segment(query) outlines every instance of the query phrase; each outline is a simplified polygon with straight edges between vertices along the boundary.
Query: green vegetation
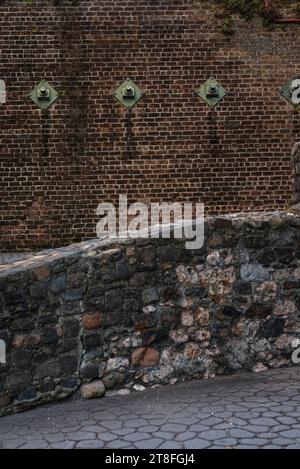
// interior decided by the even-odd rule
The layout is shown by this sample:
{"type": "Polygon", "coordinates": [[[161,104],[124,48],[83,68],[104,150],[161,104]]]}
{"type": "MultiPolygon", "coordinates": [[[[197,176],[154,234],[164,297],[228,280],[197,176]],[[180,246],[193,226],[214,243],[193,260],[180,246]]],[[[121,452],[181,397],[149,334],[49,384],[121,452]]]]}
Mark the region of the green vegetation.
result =
{"type": "MultiPolygon", "coordinates": [[[[291,4],[291,0],[272,0],[269,7],[268,11],[266,11],[263,0],[213,0],[213,8],[217,17],[223,19],[222,27],[221,28],[224,35],[230,36],[235,33],[234,26],[234,19],[238,17],[248,22],[249,21],[255,18],[260,18],[265,26],[275,28],[274,21],[275,20],[283,17],[282,8],[287,7],[295,17],[300,17],[300,6],[298,2],[291,4]]],[[[280,29],[285,26],[279,26],[280,29]]]]}

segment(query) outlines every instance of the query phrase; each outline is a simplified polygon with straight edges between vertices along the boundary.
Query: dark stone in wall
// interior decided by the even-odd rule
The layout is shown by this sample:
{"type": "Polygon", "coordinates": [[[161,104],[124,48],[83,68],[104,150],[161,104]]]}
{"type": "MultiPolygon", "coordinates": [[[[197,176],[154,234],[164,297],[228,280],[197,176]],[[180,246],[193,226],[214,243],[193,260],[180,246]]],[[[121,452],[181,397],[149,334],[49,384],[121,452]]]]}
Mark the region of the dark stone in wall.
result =
{"type": "Polygon", "coordinates": [[[224,316],[229,318],[232,319],[238,319],[242,314],[242,312],[231,306],[225,306],[222,308],[222,312],[224,316]]]}
{"type": "Polygon", "coordinates": [[[43,327],[42,326],[41,333],[41,341],[46,345],[56,344],[59,340],[59,338],[56,327],[54,326],[49,326],[51,325],[43,327]]]}
{"type": "Polygon", "coordinates": [[[80,323],[78,319],[68,319],[70,320],[66,320],[63,324],[64,332],[64,336],[67,338],[77,337],[80,331],[80,323]]]}
{"type": "Polygon", "coordinates": [[[116,263],[116,274],[115,278],[118,279],[127,279],[130,277],[130,273],[129,269],[128,264],[123,261],[121,261],[116,263]]]}
{"type": "Polygon", "coordinates": [[[254,317],[257,316],[262,318],[272,314],[274,308],[274,304],[262,303],[258,303],[254,302],[248,307],[246,315],[250,317],[254,317]]]}
{"type": "Polygon", "coordinates": [[[59,375],[59,369],[57,360],[50,360],[48,361],[43,363],[39,365],[35,368],[35,372],[34,379],[40,380],[41,378],[54,377],[59,375]]]}
{"type": "Polygon", "coordinates": [[[76,355],[67,355],[59,358],[59,372],[63,374],[67,373],[71,374],[76,372],[78,368],[78,359],[76,355]]]}
{"type": "Polygon", "coordinates": [[[84,365],[86,366],[82,366],[79,371],[80,375],[83,379],[90,380],[91,380],[95,379],[99,377],[99,370],[97,365],[84,365]]]}
{"type": "Polygon", "coordinates": [[[240,280],[239,280],[234,283],[233,287],[236,292],[237,293],[243,295],[250,295],[252,292],[251,283],[246,281],[240,280]]]}
{"type": "Polygon", "coordinates": [[[60,382],[60,386],[63,388],[67,389],[74,390],[78,387],[79,382],[80,381],[74,378],[75,379],[62,379],[60,382]]]}
{"type": "Polygon", "coordinates": [[[66,286],[66,277],[65,275],[61,275],[57,277],[56,277],[52,280],[49,288],[54,294],[58,294],[65,290],[66,286]]]}
{"type": "Polygon", "coordinates": [[[35,399],[36,395],[36,389],[34,388],[29,388],[25,390],[17,397],[18,401],[23,402],[21,401],[26,401],[35,399]]]}
{"type": "Polygon", "coordinates": [[[120,290],[111,290],[113,291],[108,291],[106,295],[105,296],[105,307],[106,311],[110,312],[114,312],[122,307],[123,301],[123,296],[120,290]]]}
{"type": "Polygon", "coordinates": [[[84,348],[87,352],[99,347],[100,346],[103,344],[101,332],[95,332],[93,333],[85,334],[83,337],[83,346],[84,348]]]}
{"type": "Polygon", "coordinates": [[[277,337],[283,334],[285,322],[285,319],[281,318],[270,318],[264,322],[261,326],[259,333],[260,337],[270,338],[277,337]]]}
{"type": "Polygon", "coordinates": [[[74,351],[78,349],[78,339],[80,330],[78,333],[76,337],[71,339],[65,338],[65,340],[60,343],[58,351],[61,353],[69,352],[74,351]]]}
{"type": "Polygon", "coordinates": [[[32,359],[32,350],[21,349],[14,352],[13,353],[11,358],[12,360],[12,364],[15,368],[20,369],[25,369],[29,367],[31,363],[32,359]]]}

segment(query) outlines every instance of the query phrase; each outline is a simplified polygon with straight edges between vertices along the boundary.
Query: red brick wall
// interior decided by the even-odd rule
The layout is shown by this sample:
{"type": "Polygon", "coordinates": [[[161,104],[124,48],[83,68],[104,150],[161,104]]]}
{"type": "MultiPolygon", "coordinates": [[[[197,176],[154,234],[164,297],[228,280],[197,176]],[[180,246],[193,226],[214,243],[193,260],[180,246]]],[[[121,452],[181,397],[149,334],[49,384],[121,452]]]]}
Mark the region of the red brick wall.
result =
{"type": "Polygon", "coordinates": [[[81,0],[72,6],[69,0],[52,0],[34,1],[31,7],[20,0],[1,0],[0,5],[0,77],[7,82],[7,103],[0,105],[0,225],[1,251],[32,249],[62,245],[95,236],[96,221],[95,210],[100,201],[116,201],[120,193],[127,194],[130,201],[188,200],[205,202],[207,211],[211,213],[283,208],[289,204],[291,189],[290,151],[294,143],[300,136],[300,116],[291,114],[291,108],[279,94],[281,86],[300,71],[299,25],[292,25],[271,31],[261,26],[259,19],[249,24],[240,21],[235,34],[228,39],[220,32],[221,20],[215,17],[210,2],[186,0],[81,0]],[[129,75],[146,93],[132,113],[132,143],[128,146],[126,113],[111,96],[117,86],[129,75]],[[43,113],[26,97],[32,87],[44,77],[58,90],[66,93],[47,113],[43,113]],[[195,90],[211,75],[215,76],[230,93],[213,112],[195,95],[195,90]]]}

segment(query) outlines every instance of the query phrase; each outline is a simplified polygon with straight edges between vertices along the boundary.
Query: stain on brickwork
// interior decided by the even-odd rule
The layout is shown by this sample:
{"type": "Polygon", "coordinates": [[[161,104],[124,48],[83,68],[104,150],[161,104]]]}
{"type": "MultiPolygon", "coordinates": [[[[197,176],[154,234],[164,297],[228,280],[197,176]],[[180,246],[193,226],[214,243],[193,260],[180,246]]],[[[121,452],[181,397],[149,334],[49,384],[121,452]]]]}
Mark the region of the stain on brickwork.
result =
{"type": "Polygon", "coordinates": [[[103,201],[117,202],[120,193],[128,194],[128,201],[204,201],[208,213],[215,214],[244,210],[284,208],[289,204],[291,193],[290,149],[300,134],[300,120],[278,93],[282,85],[299,72],[300,59],[299,28],[296,24],[282,29],[269,30],[262,26],[259,17],[250,23],[237,19],[235,23],[235,34],[227,38],[221,32],[222,20],[216,17],[210,2],[204,2],[201,8],[191,0],[159,0],[152,2],[145,0],[82,0],[73,5],[68,1],[34,1],[31,7],[17,0],[5,0],[0,3],[1,56],[0,77],[6,81],[8,101],[0,107],[1,146],[0,169],[1,190],[0,211],[2,251],[20,251],[59,246],[94,237],[97,220],[95,213],[97,205],[103,201]],[[131,136],[129,145],[126,112],[113,98],[114,89],[129,76],[146,94],[131,113],[131,136]],[[45,115],[27,97],[29,91],[44,77],[60,92],[60,98],[45,115]],[[230,93],[212,112],[194,93],[211,75],[215,76],[230,93]]]}

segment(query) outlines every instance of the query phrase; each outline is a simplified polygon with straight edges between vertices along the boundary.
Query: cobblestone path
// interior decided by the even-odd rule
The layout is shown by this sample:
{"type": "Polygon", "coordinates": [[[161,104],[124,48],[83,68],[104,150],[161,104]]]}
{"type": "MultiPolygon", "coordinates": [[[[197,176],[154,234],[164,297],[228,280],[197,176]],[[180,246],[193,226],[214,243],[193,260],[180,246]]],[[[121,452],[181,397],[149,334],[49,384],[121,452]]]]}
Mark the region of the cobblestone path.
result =
{"type": "Polygon", "coordinates": [[[67,401],[38,408],[22,413],[0,418],[0,448],[115,448],[172,449],[231,448],[300,448],[300,366],[261,373],[254,373],[218,378],[207,381],[194,381],[184,384],[164,387],[123,396],[113,396],[89,401],[77,400],[67,401]]]}

